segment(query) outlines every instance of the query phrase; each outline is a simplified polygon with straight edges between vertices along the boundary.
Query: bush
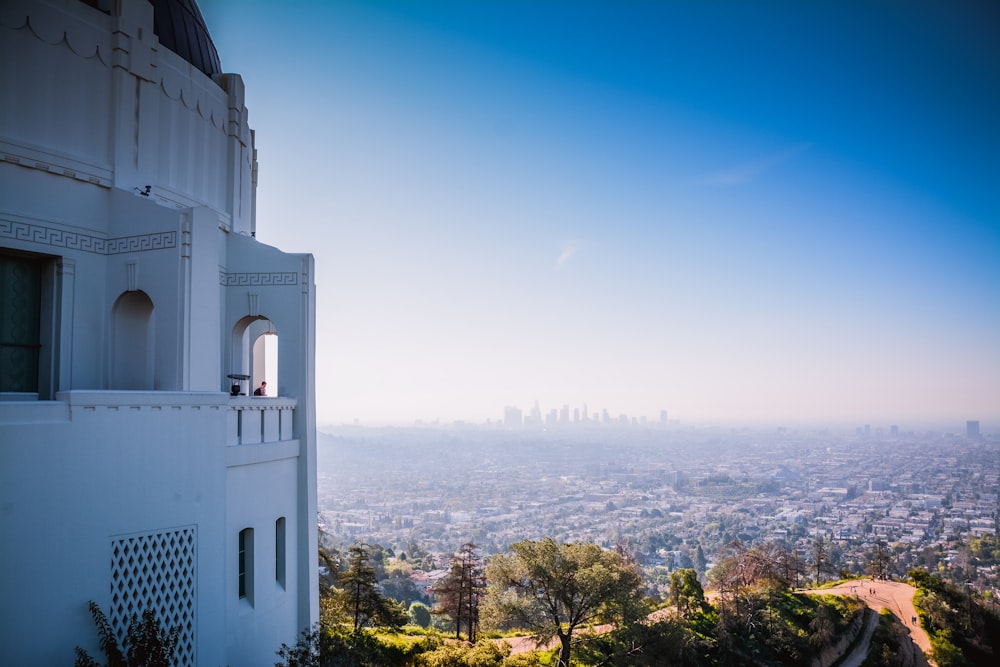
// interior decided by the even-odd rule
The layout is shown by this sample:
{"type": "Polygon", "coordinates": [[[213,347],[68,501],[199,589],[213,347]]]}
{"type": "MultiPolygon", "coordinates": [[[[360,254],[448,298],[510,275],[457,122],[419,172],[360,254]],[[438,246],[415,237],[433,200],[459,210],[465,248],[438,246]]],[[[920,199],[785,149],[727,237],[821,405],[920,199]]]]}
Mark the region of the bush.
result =
{"type": "Polygon", "coordinates": [[[488,640],[481,640],[474,645],[453,643],[444,645],[432,651],[420,655],[417,660],[417,664],[421,667],[501,667],[505,664],[504,660],[509,654],[509,647],[502,648],[492,641],[488,640]]]}
{"type": "MultiPolygon", "coordinates": [[[[97,627],[101,648],[108,660],[109,667],[171,667],[175,650],[179,639],[180,628],[176,627],[166,630],[162,628],[153,611],[149,609],[144,610],[141,617],[133,616],[119,647],[119,638],[115,636],[107,618],[95,601],[89,601],[89,609],[97,627]]],[[[80,647],[76,647],[76,656],[75,667],[100,667],[99,663],[80,647]]]]}

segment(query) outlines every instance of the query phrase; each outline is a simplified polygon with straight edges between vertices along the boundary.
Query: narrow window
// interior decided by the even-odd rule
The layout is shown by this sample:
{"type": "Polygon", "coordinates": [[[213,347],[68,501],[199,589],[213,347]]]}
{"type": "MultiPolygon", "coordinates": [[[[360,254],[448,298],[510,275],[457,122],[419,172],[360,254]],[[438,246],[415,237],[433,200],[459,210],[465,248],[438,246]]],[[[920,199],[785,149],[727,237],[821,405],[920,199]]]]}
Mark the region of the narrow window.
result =
{"type": "Polygon", "coordinates": [[[252,606],[253,602],[253,528],[247,528],[240,531],[239,536],[239,557],[238,564],[239,598],[247,600],[252,606]]]}
{"type": "Polygon", "coordinates": [[[31,257],[5,254],[0,254],[0,392],[38,393],[40,339],[40,318],[42,271],[40,260],[31,257]]]}
{"type": "Polygon", "coordinates": [[[275,523],[275,576],[276,580],[281,587],[285,589],[286,581],[286,521],[285,517],[279,517],[275,523]]]}

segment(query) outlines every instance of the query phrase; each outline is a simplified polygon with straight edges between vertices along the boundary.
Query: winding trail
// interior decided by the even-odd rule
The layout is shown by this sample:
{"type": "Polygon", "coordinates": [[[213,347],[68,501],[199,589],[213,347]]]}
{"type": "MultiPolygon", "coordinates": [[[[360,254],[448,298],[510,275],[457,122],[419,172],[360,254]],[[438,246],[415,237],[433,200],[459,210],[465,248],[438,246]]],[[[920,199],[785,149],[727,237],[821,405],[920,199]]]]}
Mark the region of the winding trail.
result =
{"type": "MultiPolygon", "coordinates": [[[[911,639],[920,650],[931,667],[937,667],[930,657],[931,648],[929,637],[924,629],[915,621],[917,615],[913,600],[916,588],[900,582],[886,581],[854,580],[829,588],[795,591],[800,594],[833,595],[856,597],[875,612],[867,621],[861,639],[850,653],[839,662],[840,667],[860,667],[866,658],[871,638],[878,624],[880,611],[887,609],[897,617],[902,625],[906,628],[911,639]]],[[[541,648],[552,648],[558,644],[558,640],[552,640],[539,648],[534,637],[510,637],[493,641],[499,644],[506,642],[511,646],[512,654],[520,653],[541,648]]],[[[589,631],[598,633],[610,630],[612,626],[600,626],[589,631]]],[[[717,595],[706,593],[706,599],[712,601],[717,595]]],[[[651,614],[651,620],[656,620],[656,616],[665,612],[661,611],[651,614]]]]}
{"type": "Polygon", "coordinates": [[[871,639],[878,625],[880,617],[875,613],[868,614],[868,619],[862,633],[861,639],[854,647],[852,651],[843,658],[841,662],[837,663],[839,667],[861,667],[867,657],[871,639]]]}
{"type": "MultiPolygon", "coordinates": [[[[883,609],[887,609],[897,617],[902,625],[906,628],[911,639],[922,652],[930,665],[935,665],[930,656],[931,649],[929,637],[925,630],[920,626],[913,600],[916,589],[912,586],[900,582],[888,581],[854,580],[829,588],[798,591],[798,593],[823,595],[827,594],[856,597],[873,610],[880,613],[883,609]]],[[[866,626],[864,640],[858,649],[864,648],[866,654],[871,635],[866,626]]]]}

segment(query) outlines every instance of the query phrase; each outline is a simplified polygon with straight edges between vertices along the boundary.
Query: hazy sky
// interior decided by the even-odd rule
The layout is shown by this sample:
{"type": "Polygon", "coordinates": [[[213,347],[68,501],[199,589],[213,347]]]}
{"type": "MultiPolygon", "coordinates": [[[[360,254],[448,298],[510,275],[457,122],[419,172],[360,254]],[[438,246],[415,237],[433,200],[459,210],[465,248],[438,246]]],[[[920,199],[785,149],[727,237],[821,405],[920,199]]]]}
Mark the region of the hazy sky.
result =
{"type": "Polygon", "coordinates": [[[816,419],[905,424],[916,419],[1000,420],[1000,38],[1000,6],[995,2],[521,2],[284,2],[199,0],[225,69],[242,74],[259,153],[258,240],[316,257],[318,294],[317,409],[320,423],[502,418],[502,406],[578,407],[654,417],[664,408],[681,421],[816,419]]]}

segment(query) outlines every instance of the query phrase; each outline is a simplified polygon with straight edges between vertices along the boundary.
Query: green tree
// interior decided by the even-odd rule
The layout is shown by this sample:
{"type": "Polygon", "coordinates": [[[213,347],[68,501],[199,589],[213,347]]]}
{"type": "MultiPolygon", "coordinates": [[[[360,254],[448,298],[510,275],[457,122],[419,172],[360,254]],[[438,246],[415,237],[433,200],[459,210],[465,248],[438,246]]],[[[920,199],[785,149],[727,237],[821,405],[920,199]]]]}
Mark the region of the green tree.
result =
{"type": "Polygon", "coordinates": [[[823,580],[823,575],[829,570],[830,564],[830,550],[829,545],[824,538],[820,536],[815,539],[813,543],[813,559],[812,568],[815,578],[816,585],[819,585],[823,580]]]}
{"type": "Polygon", "coordinates": [[[539,541],[523,541],[510,546],[510,553],[493,556],[487,568],[488,587],[485,607],[489,616],[498,621],[506,621],[533,631],[541,643],[556,636],[560,643],[557,667],[569,667],[573,636],[577,629],[593,623],[631,622],[639,614],[642,602],[643,585],[641,577],[635,568],[626,564],[620,555],[587,543],[557,544],[552,538],[539,541]]]}
{"type": "Polygon", "coordinates": [[[821,650],[829,646],[836,635],[836,628],[832,613],[827,606],[819,606],[816,612],[816,616],[809,622],[809,629],[811,632],[809,639],[810,643],[821,650]]]}
{"type": "Polygon", "coordinates": [[[791,584],[785,577],[788,552],[775,544],[767,543],[748,548],[741,542],[735,541],[726,548],[723,556],[709,574],[709,578],[719,591],[716,607],[718,611],[717,633],[720,651],[727,660],[737,656],[740,644],[746,644],[763,631],[770,634],[775,630],[772,621],[774,605],[782,592],[787,591],[791,584]]]}
{"type": "Polygon", "coordinates": [[[468,640],[474,643],[479,621],[479,605],[485,586],[482,560],[476,545],[470,542],[465,544],[452,559],[448,574],[440,580],[433,590],[437,598],[436,613],[445,615],[452,619],[455,627],[455,638],[460,640],[463,623],[465,626],[468,640]]]}
{"type": "MultiPolygon", "coordinates": [[[[294,646],[282,645],[277,654],[281,660],[274,667],[401,667],[414,664],[411,656],[401,647],[383,643],[372,632],[362,629],[355,632],[346,627],[341,626],[332,628],[315,628],[303,631],[294,646]]],[[[425,651],[437,645],[432,641],[426,641],[416,646],[418,651],[425,651]]]]}
{"type": "Polygon", "coordinates": [[[669,617],[650,623],[634,623],[600,635],[579,650],[577,659],[581,664],[608,667],[664,667],[672,665],[683,665],[690,667],[715,664],[711,658],[711,640],[696,633],[691,624],[680,618],[669,617]]]}
{"type": "MultiPolygon", "coordinates": [[[[101,648],[108,661],[108,667],[171,667],[181,628],[176,626],[168,630],[162,628],[153,611],[149,609],[144,610],[141,617],[133,616],[129,624],[121,645],[104,613],[96,602],[90,600],[89,609],[97,627],[101,648]]],[[[100,667],[99,663],[80,647],[75,647],[76,656],[75,667],[100,667]]]]}
{"type": "Polygon", "coordinates": [[[376,571],[370,560],[369,544],[359,543],[351,547],[347,558],[348,569],[340,574],[339,581],[342,587],[337,594],[340,605],[351,622],[355,633],[368,624],[392,628],[398,628],[405,624],[407,617],[401,605],[383,595],[376,583],[376,571]]]}
{"type": "Polygon", "coordinates": [[[431,611],[429,607],[423,603],[415,601],[410,604],[408,612],[410,622],[423,628],[428,628],[431,624],[432,620],[431,611]]]}
{"type": "Polygon", "coordinates": [[[681,615],[686,617],[692,610],[700,609],[705,600],[704,592],[694,569],[683,568],[670,573],[670,602],[678,611],[681,615]]]}
{"type": "Polygon", "coordinates": [[[874,578],[883,580],[889,577],[891,565],[891,556],[885,542],[877,537],[869,554],[867,573],[874,578]]]}
{"type": "Polygon", "coordinates": [[[693,560],[694,560],[694,568],[699,575],[700,576],[705,575],[707,568],[707,560],[701,545],[699,542],[696,549],[693,560]]]}

